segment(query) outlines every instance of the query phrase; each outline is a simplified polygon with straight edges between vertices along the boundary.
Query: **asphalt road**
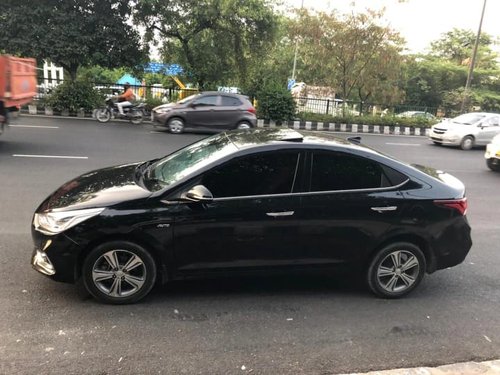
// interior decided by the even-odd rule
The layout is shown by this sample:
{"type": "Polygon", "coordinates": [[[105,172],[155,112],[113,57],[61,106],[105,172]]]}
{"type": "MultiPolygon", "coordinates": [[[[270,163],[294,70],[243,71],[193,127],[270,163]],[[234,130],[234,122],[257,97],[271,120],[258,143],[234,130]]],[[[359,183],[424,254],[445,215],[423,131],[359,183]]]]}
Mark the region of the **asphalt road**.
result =
{"type": "Polygon", "coordinates": [[[18,118],[0,139],[0,374],[262,374],[330,374],[415,366],[428,366],[472,360],[500,358],[500,235],[499,231],[500,175],[486,169],[482,150],[463,151],[435,146],[422,137],[363,136],[363,142],[408,162],[424,164],[451,172],[466,184],[469,201],[468,217],[473,229],[474,247],[462,265],[427,276],[419,288],[406,299],[391,301],[374,298],[355,277],[347,275],[227,279],[177,282],[156,290],[140,304],[127,306],[102,305],[89,298],[78,287],[54,282],[32,270],[29,264],[32,247],[30,232],[31,215],[42,199],[67,180],[86,171],[110,165],[149,159],[166,154],[203,136],[191,134],[177,136],[155,131],[152,127],[119,123],[102,125],[88,120],[25,117],[18,118]]]}

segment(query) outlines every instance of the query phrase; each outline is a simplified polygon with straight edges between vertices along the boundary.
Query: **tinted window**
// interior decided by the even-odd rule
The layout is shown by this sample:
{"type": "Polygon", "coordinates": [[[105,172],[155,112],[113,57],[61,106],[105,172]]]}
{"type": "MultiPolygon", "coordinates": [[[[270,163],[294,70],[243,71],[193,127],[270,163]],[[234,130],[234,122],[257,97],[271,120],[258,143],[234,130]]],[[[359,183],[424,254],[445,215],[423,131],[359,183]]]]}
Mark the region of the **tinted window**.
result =
{"type": "Polygon", "coordinates": [[[386,187],[396,185],[405,181],[407,177],[398,172],[367,159],[342,153],[318,152],[313,153],[313,160],[311,182],[311,191],[330,191],[341,190],[364,189],[386,187]]]}
{"type": "Polygon", "coordinates": [[[218,95],[208,95],[208,96],[204,96],[199,98],[194,101],[194,104],[200,106],[213,106],[217,104],[218,95]]]}
{"type": "Polygon", "coordinates": [[[239,106],[242,104],[240,100],[238,98],[234,97],[226,96],[222,96],[222,101],[221,105],[224,106],[239,106]]]}
{"type": "Polygon", "coordinates": [[[288,152],[269,152],[242,157],[232,161],[215,170],[208,173],[203,177],[202,182],[212,193],[216,197],[227,197],[261,195],[287,193],[292,192],[299,158],[298,152],[288,152]]]}

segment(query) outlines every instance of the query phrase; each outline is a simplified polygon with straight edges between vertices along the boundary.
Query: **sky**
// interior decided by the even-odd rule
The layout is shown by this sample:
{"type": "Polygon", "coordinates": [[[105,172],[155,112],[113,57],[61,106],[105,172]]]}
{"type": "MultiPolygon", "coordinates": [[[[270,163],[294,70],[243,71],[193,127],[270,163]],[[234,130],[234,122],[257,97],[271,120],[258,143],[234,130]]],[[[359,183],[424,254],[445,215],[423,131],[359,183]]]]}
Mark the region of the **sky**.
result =
{"type": "MultiPolygon", "coordinates": [[[[455,28],[469,29],[476,33],[478,29],[484,0],[407,0],[403,2],[395,0],[284,0],[285,4],[292,7],[300,7],[303,1],[305,8],[323,11],[336,10],[343,13],[363,11],[368,8],[373,9],[380,9],[385,6],[385,23],[405,37],[409,51],[415,53],[424,52],[431,42],[439,38],[442,34],[455,28]]],[[[482,27],[482,31],[496,37],[500,37],[500,0],[487,0],[486,8],[482,27]]]]}

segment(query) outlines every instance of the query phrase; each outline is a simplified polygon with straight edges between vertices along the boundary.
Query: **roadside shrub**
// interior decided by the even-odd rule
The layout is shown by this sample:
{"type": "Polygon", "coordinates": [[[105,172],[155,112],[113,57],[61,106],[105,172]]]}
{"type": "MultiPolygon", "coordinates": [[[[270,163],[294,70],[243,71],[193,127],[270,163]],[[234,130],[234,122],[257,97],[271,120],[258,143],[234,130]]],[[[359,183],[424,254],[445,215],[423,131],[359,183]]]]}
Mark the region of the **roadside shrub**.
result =
{"type": "Polygon", "coordinates": [[[304,112],[297,115],[300,120],[305,121],[320,122],[344,124],[374,125],[387,126],[408,126],[429,127],[438,122],[440,120],[429,120],[423,117],[409,118],[403,118],[395,116],[335,116],[304,112]]]}
{"type": "Polygon", "coordinates": [[[149,112],[150,111],[154,108],[160,105],[165,104],[160,98],[152,97],[147,97],[145,103],[146,108],[149,112]]]}
{"type": "Polygon", "coordinates": [[[66,81],[55,88],[45,101],[45,105],[49,106],[58,111],[67,110],[71,112],[76,112],[82,109],[89,111],[103,105],[104,101],[104,95],[98,92],[91,83],[82,81],[66,81]]]}
{"type": "Polygon", "coordinates": [[[277,121],[285,121],[293,119],[295,116],[295,102],[289,91],[281,85],[277,84],[269,84],[257,93],[256,97],[258,102],[257,109],[257,113],[258,117],[277,121]]]}

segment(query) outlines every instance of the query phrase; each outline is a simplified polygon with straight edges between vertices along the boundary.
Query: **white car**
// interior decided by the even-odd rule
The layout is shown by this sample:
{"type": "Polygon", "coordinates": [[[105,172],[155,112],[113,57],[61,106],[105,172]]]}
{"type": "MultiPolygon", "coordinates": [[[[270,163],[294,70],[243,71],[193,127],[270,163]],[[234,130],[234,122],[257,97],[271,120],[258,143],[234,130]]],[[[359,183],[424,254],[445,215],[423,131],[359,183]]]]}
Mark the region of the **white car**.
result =
{"type": "Polygon", "coordinates": [[[475,146],[483,146],[489,143],[495,135],[500,134],[500,115],[493,113],[475,112],[461,115],[457,117],[443,121],[431,127],[429,139],[436,144],[445,145],[459,146],[464,150],[468,150],[475,146]]]}
{"type": "Polygon", "coordinates": [[[493,138],[491,142],[487,145],[485,155],[487,165],[491,170],[496,171],[500,171],[500,134],[493,138]]]}

